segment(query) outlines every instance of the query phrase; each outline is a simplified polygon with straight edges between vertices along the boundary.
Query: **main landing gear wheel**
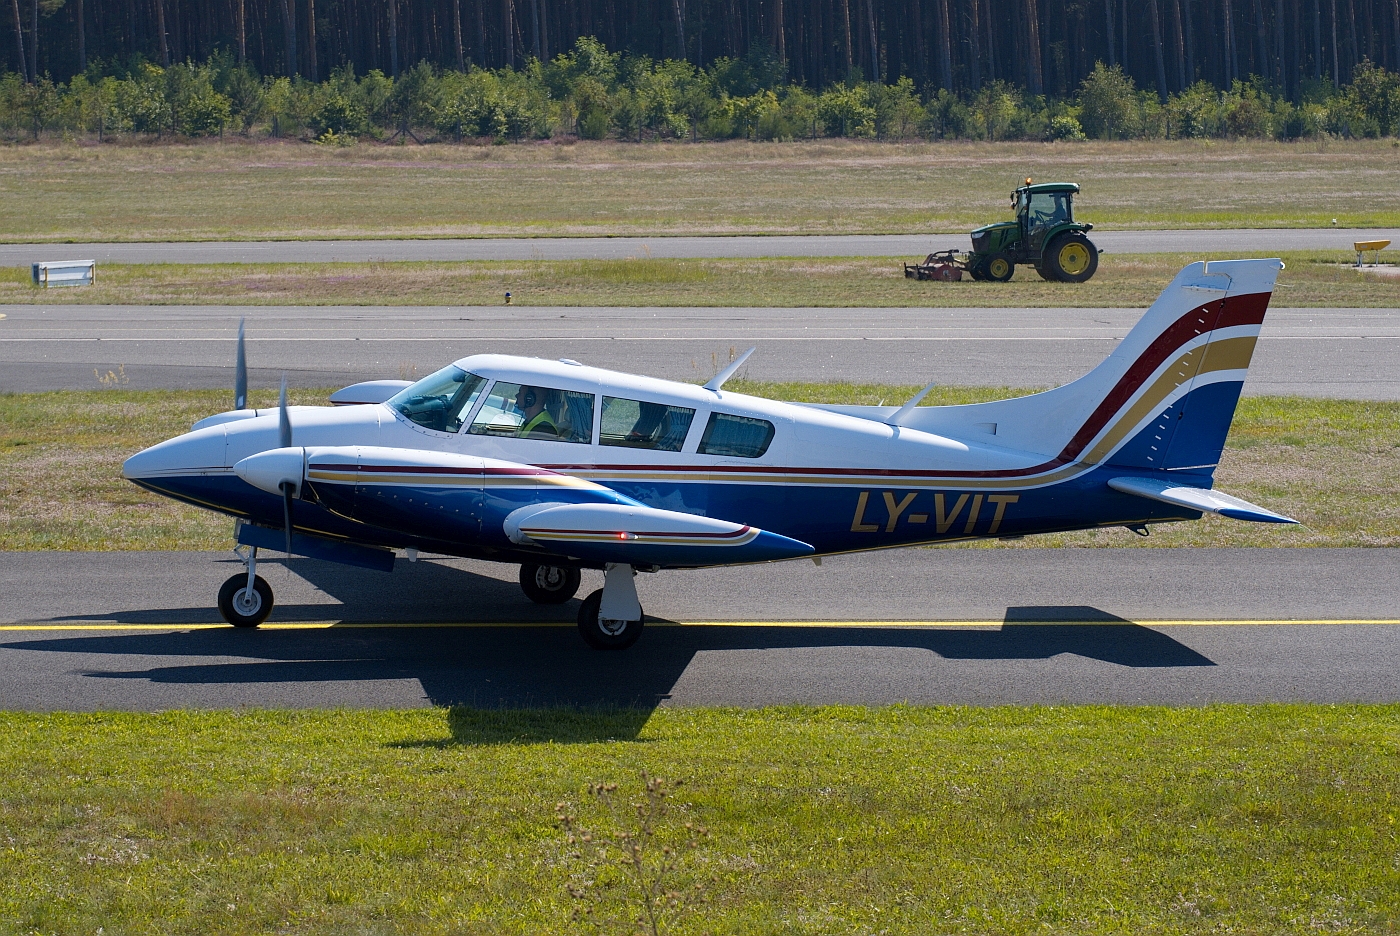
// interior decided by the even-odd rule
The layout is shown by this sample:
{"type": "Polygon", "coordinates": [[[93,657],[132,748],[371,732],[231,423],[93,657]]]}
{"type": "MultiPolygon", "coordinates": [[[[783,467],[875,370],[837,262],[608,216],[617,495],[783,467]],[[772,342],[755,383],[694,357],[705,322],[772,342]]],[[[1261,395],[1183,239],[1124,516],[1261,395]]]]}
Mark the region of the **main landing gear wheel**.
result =
{"type": "Polygon", "coordinates": [[[982,268],[987,279],[996,282],[1008,282],[1014,274],[1014,263],[1009,255],[1004,252],[998,252],[987,259],[982,268]]]}
{"type": "Polygon", "coordinates": [[[601,617],[601,605],[603,590],[593,591],[583,602],[578,613],[578,626],[583,640],[596,650],[620,650],[629,647],[637,641],[643,629],[644,615],[633,621],[611,620],[601,617]]]}
{"type": "Polygon", "coordinates": [[[256,628],[267,619],[273,607],[274,600],[271,588],[261,576],[255,576],[253,590],[249,593],[247,573],[239,573],[228,579],[221,588],[218,595],[218,606],[221,616],[231,625],[241,628],[256,628]]]}
{"type": "Polygon", "coordinates": [[[1056,278],[1064,282],[1081,283],[1091,278],[1096,271],[1098,263],[1098,252],[1094,244],[1081,234],[1072,232],[1058,236],[1050,245],[1042,262],[1044,267],[1056,278]]]}
{"type": "Polygon", "coordinates": [[[535,564],[522,564],[519,579],[522,590],[530,601],[540,604],[564,604],[574,597],[580,585],[581,575],[577,568],[535,564]]]}

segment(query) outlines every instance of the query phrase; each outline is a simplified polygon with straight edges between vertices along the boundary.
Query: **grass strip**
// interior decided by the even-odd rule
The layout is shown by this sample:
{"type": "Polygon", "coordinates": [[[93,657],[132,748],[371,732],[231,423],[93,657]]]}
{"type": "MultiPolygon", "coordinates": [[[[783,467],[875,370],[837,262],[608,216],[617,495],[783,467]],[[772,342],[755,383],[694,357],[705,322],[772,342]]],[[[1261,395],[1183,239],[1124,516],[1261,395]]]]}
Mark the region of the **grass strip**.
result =
{"type": "MultiPolygon", "coordinates": [[[[1019,268],[1011,283],[921,282],[905,278],[899,258],[661,259],[642,257],[609,260],[240,264],[103,264],[94,287],[67,289],[34,288],[28,269],[0,267],[0,303],[68,304],[501,306],[508,291],[514,304],[536,306],[851,307],[1148,307],[1182,267],[1202,257],[1194,254],[1105,254],[1095,277],[1086,284],[1045,283],[1031,267],[1019,268]]],[[[1394,307],[1400,304],[1400,278],[1356,270],[1351,251],[1280,252],[1286,263],[1272,302],[1275,307],[1394,307]]],[[[966,237],[930,236],[930,246],[967,246],[966,237]]],[[[1218,253],[1209,259],[1246,258],[1245,253],[1218,253]]]]}
{"type": "MultiPolygon", "coordinates": [[[[187,430],[198,418],[230,408],[227,391],[135,391],[109,389],[0,396],[0,550],[205,550],[231,547],[231,523],[223,517],[150,494],[120,478],[121,461],[138,450],[187,430]]],[[[991,541],[948,548],[1029,548],[1049,546],[1398,546],[1400,535],[1400,403],[1249,396],[1241,401],[1216,478],[1218,488],[1302,520],[1302,527],[1242,523],[1209,515],[1199,522],[1158,525],[1148,539],[1119,528],[1032,537],[1010,543],[991,541]]],[[[908,399],[919,387],[840,384],[767,384],[735,380],[726,386],[740,392],[793,401],[869,404],[908,399]]],[[[1006,398],[1033,391],[1004,388],[939,387],[926,398],[925,405],[944,405],[1006,398]]],[[[328,390],[293,390],[292,403],[323,405],[328,390]]],[[[274,391],[251,393],[251,406],[275,406],[274,391]]]]}
{"type": "Polygon", "coordinates": [[[1400,169],[1392,141],[1171,141],[899,144],[834,140],[787,143],[716,142],[703,144],[590,142],[512,146],[388,146],[320,147],[295,141],[221,142],[148,145],[37,144],[0,149],[0,229],[8,242],[129,241],[497,236],[902,233],[965,230],[1009,217],[1007,194],[1027,175],[1039,181],[1075,181],[1085,186],[1075,211],[1082,220],[1117,228],[1258,228],[1262,227],[1400,227],[1400,203],[1377,194],[1396,190],[1400,169]]]}
{"type": "MultiPolygon", "coordinates": [[[[708,898],[668,932],[707,933],[1382,933],[1400,923],[1400,706],[1225,705],[1190,709],[1116,707],[774,708],[764,710],[173,712],[154,714],[0,714],[0,755],[7,767],[0,797],[0,918],[9,932],[219,934],[283,932],[506,933],[572,932],[570,886],[613,873],[573,862],[555,820],[557,803],[603,836],[627,827],[589,803],[588,783],[617,782],[623,804],[638,797],[641,773],[683,780],[656,838],[674,841],[684,820],[707,827],[710,835],[681,858],[675,885],[704,881],[708,898]]],[[[605,886],[604,912],[623,914],[638,908],[605,886]]]]}

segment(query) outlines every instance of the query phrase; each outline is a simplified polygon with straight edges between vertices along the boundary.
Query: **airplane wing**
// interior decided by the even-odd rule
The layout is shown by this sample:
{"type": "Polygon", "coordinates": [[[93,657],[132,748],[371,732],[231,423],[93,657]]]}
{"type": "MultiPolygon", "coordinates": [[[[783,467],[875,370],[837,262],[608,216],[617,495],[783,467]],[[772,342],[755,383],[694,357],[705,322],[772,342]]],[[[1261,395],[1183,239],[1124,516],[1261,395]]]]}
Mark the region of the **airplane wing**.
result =
{"type": "Polygon", "coordinates": [[[1233,519],[1257,522],[1296,524],[1298,521],[1226,494],[1208,489],[1177,484],[1170,481],[1136,477],[1111,478],[1107,483],[1113,490],[1199,511],[1215,513],[1233,519]]]}
{"type": "Polygon", "coordinates": [[[812,545],[747,525],[639,505],[599,503],[555,504],[530,505],[516,510],[505,519],[504,528],[511,540],[519,544],[531,543],[581,560],[645,565],[713,565],[782,560],[810,555],[816,551],[812,545]]]}

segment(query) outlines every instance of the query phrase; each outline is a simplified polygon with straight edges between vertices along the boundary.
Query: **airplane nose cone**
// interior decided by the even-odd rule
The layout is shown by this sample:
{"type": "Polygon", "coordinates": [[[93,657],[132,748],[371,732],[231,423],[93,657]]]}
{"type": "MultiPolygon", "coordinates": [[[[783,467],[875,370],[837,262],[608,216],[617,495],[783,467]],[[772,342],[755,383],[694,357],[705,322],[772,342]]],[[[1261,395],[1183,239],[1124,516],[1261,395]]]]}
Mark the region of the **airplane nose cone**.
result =
{"type": "Polygon", "coordinates": [[[226,456],[226,434],[223,426],[215,426],[185,434],[158,444],[128,458],[123,465],[123,477],[129,480],[154,478],[228,467],[226,456]]]}
{"type": "Polygon", "coordinates": [[[242,459],[233,466],[235,473],[248,484],[270,493],[281,494],[282,484],[293,484],[295,494],[299,494],[304,472],[305,448],[295,447],[266,451],[242,459]]]}

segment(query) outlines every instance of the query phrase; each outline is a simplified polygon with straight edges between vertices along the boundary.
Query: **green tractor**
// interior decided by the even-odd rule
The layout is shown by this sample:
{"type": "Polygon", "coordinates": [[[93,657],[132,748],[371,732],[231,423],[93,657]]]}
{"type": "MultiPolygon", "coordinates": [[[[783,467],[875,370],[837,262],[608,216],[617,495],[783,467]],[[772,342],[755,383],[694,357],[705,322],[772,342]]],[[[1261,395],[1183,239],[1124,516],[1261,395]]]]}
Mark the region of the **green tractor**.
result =
{"type": "Polygon", "coordinates": [[[1074,221],[1072,207],[1073,196],[1080,191],[1076,183],[1053,183],[1031,184],[1030,178],[1011,195],[1016,220],[988,224],[971,232],[972,250],[960,264],[974,279],[1004,282],[1011,279],[1017,264],[1032,265],[1044,280],[1080,283],[1088,280],[1096,273],[1099,251],[1086,235],[1093,225],[1074,221]]]}

